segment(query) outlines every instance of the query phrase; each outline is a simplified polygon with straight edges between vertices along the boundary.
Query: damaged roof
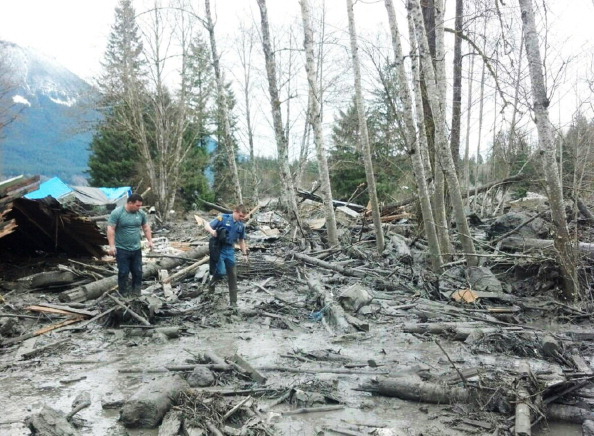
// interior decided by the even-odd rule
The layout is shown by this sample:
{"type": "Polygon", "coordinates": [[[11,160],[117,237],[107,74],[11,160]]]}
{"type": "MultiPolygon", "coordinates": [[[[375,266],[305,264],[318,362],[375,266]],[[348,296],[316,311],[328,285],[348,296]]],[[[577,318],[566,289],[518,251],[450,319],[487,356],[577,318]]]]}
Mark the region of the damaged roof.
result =
{"type": "Polygon", "coordinates": [[[56,199],[50,196],[41,199],[33,200],[22,198],[26,193],[39,189],[39,176],[24,180],[23,176],[0,183],[0,251],[3,257],[10,254],[32,254],[40,251],[50,253],[64,253],[70,256],[82,256],[101,257],[104,253],[102,246],[107,244],[106,237],[93,222],[71,210],[62,206],[56,199]]]}

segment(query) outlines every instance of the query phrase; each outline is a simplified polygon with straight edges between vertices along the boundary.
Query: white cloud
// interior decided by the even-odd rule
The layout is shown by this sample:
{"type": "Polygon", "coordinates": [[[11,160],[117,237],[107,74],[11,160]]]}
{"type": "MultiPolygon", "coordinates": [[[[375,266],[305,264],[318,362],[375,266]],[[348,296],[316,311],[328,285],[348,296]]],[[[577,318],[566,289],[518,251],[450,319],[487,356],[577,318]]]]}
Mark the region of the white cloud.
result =
{"type": "Polygon", "coordinates": [[[12,99],[14,103],[19,104],[28,105],[26,106],[31,106],[31,104],[26,98],[19,95],[15,95],[12,99]]]}

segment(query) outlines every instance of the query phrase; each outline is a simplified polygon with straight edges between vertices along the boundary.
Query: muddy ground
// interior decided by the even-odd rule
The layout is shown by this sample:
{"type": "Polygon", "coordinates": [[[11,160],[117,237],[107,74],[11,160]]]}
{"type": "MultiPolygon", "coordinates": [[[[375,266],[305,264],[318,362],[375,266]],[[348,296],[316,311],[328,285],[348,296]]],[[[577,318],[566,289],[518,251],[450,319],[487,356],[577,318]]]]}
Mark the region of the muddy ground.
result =
{"type": "MultiPolygon", "coordinates": [[[[499,379],[503,391],[514,386],[506,377],[526,361],[535,373],[546,375],[552,383],[564,377],[561,365],[536,353],[514,353],[514,348],[452,339],[452,334],[406,333],[402,327],[411,323],[434,322],[473,322],[477,320],[438,309],[451,306],[467,314],[483,314],[491,306],[518,307],[519,301],[479,300],[471,304],[445,300],[431,311],[424,303],[432,300],[413,268],[418,259],[390,274],[388,260],[370,257],[368,275],[353,277],[295,260],[290,253],[311,251],[280,232],[280,239],[251,240],[250,265],[240,265],[239,309],[236,313],[227,309],[226,282],[219,285],[214,295],[205,292],[200,273],[172,286],[178,301],[165,301],[162,289],[146,291],[156,280],[146,280],[142,298],[153,296],[164,301],[163,310],[151,319],[156,327],[181,327],[180,337],[151,334],[132,318],[121,322],[135,327],[116,326],[118,322],[108,315],[80,328],[74,324],[0,349],[0,403],[4,409],[0,417],[0,435],[31,435],[25,420],[46,405],[67,415],[75,398],[82,392],[90,393],[91,404],[72,418],[81,435],[159,435],[159,429],[126,428],[119,420],[122,403],[142,387],[173,372],[164,368],[199,363],[196,357],[210,351],[227,360],[239,355],[268,380],[261,384],[243,374],[215,372],[213,386],[194,389],[208,396],[221,391],[269,388],[265,393],[253,391],[253,410],[259,411],[259,424],[244,428],[244,434],[313,435],[430,435],[507,434],[513,424],[513,409],[492,410],[462,403],[430,404],[377,395],[356,389],[384,377],[418,377],[460,386],[459,370],[476,369],[467,382],[482,386],[499,379]],[[356,313],[357,318],[369,325],[368,331],[332,326],[306,280],[313,278],[335,297],[354,284],[363,287],[374,299],[356,313]],[[376,274],[394,284],[390,289],[375,286],[373,269],[389,271],[376,274]],[[294,414],[287,412],[324,406],[336,406],[331,410],[294,414]],[[251,267],[273,264],[259,273],[249,273],[251,267]],[[284,402],[272,404],[285,394],[290,394],[284,402]]],[[[32,290],[17,286],[19,278],[44,269],[53,270],[58,263],[78,268],[67,259],[47,258],[24,263],[3,264],[2,314],[19,315],[16,337],[64,319],[60,316],[26,310],[30,305],[59,304],[58,296],[65,288],[32,290]]],[[[527,295],[521,301],[530,303],[500,322],[561,336],[567,329],[589,331],[590,319],[559,320],[559,306],[539,306],[541,297],[527,295]]],[[[206,242],[191,213],[154,235],[161,242],[147,262],[159,261],[158,255],[178,256],[206,242]]],[[[543,419],[532,434],[549,435],[581,435],[581,424],[555,423],[543,419]]],[[[108,298],[83,302],[88,310],[100,311],[114,304],[108,298]]],[[[356,268],[358,264],[336,254],[325,259],[356,268]]],[[[223,397],[230,408],[246,398],[247,394],[223,397]]],[[[357,244],[360,252],[373,252],[373,242],[360,239],[357,244]]],[[[573,343],[590,363],[589,344],[573,343]]],[[[104,260],[93,264],[113,271],[113,261],[104,260]]],[[[241,428],[246,421],[230,419],[230,427],[241,428]]],[[[515,338],[502,327],[500,338],[515,338]]],[[[192,371],[174,371],[184,377],[192,371]]],[[[90,265],[90,260],[77,260],[90,265]]]]}

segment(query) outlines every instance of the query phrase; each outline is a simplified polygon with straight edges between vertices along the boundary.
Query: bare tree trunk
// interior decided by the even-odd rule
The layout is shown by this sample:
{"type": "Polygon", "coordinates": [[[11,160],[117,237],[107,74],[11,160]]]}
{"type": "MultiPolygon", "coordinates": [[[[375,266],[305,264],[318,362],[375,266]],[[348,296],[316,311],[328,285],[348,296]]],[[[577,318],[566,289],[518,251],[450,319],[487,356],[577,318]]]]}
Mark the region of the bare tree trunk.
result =
{"type": "Polygon", "coordinates": [[[260,181],[258,175],[258,171],[254,149],[254,134],[252,120],[250,96],[251,88],[251,78],[252,64],[251,59],[254,43],[253,27],[248,30],[243,30],[242,35],[241,48],[238,48],[238,52],[243,71],[243,93],[245,108],[245,115],[248,139],[248,144],[249,148],[252,183],[252,199],[255,205],[259,203],[259,185],[260,181]]]}
{"type": "Polygon", "coordinates": [[[579,291],[576,264],[576,251],[569,234],[565,212],[562,189],[556,157],[556,150],[548,112],[549,102],[545,85],[538,39],[532,5],[532,0],[519,0],[522,18],[525,47],[530,71],[532,92],[534,100],[533,106],[543,162],[543,170],[546,181],[553,222],[556,226],[555,239],[555,247],[558,253],[558,260],[562,270],[564,285],[564,296],[569,299],[577,298],[579,291]]]}
{"type": "Polygon", "coordinates": [[[281,178],[290,221],[301,227],[300,219],[296,199],[294,186],[289,165],[288,148],[288,141],[283,126],[280,100],[277,82],[276,66],[274,56],[271,45],[270,33],[267,13],[266,0],[257,0],[261,16],[262,38],[263,49],[265,57],[273,122],[277,147],[281,178]]]}
{"type": "MultiPolygon", "coordinates": [[[[404,66],[400,37],[392,0],[384,0],[387,11],[390,25],[394,55],[394,63],[396,70],[399,96],[403,106],[403,113],[406,130],[405,135],[414,170],[415,178],[417,184],[424,226],[429,246],[430,258],[433,270],[437,273],[441,268],[442,258],[430,200],[430,195],[421,150],[423,146],[417,138],[417,132],[413,115],[413,106],[411,94],[407,84],[406,73],[404,66]]],[[[420,134],[425,142],[424,130],[420,134]]]]}
{"type": "Polygon", "coordinates": [[[338,240],[336,223],[336,219],[333,206],[333,199],[328,166],[322,128],[321,99],[321,93],[318,88],[315,68],[313,44],[313,33],[310,15],[309,0],[300,0],[303,23],[304,35],[304,45],[306,56],[306,69],[309,87],[309,121],[313,129],[318,161],[321,184],[321,190],[323,194],[326,218],[326,225],[328,237],[328,241],[331,246],[338,245],[338,240]]]}
{"type": "MultiPolygon", "coordinates": [[[[427,95],[426,79],[423,75],[422,71],[417,68],[419,78],[417,82],[424,116],[423,124],[426,133],[427,153],[426,162],[433,162],[432,168],[429,173],[433,173],[433,190],[431,199],[434,218],[443,260],[448,261],[452,259],[454,250],[450,240],[448,215],[445,200],[446,190],[444,174],[439,161],[439,155],[436,150],[435,119],[427,95]]],[[[442,24],[438,29],[437,22],[439,18],[435,0],[429,0],[423,3],[423,21],[428,40],[429,51],[436,66],[442,67],[444,62],[439,62],[438,52],[443,52],[443,32],[438,36],[438,32],[444,29],[442,24]]],[[[414,27],[410,27],[409,21],[409,30],[411,45],[411,57],[418,62],[417,50],[412,48],[416,47],[414,27]]],[[[445,93],[438,98],[441,104],[445,104],[445,93]]],[[[445,91],[445,87],[441,87],[439,91],[445,91]]],[[[413,64],[413,68],[418,66],[413,64]]],[[[445,76],[445,70],[442,75],[445,76]]]]}
{"type": "Polygon", "coordinates": [[[214,24],[212,18],[210,7],[210,0],[205,0],[206,22],[206,28],[209,34],[215,78],[217,86],[217,97],[218,105],[221,115],[223,138],[219,138],[219,143],[222,142],[228,159],[229,168],[231,172],[231,176],[235,186],[235,191],[238,203],[242,205],[243,201],[242,189],[240,184],[234,148],[232,141],[230,118],[226,95],[225,92],[224,80],[221,72],[214,31],[214,24]]]}
{"type": "MultiPolygon", "coordinates": [[[[479,120],[478,135],[476,151],[476,157],[475,180],[474,205],[473,210],[477,210],[478,205],[477,202],[477,195],[476,188],[479,184],[480,166],[480,160],[481,144],[483,125],[484,101],[485,78],[486,72],[486,60],[484,59],[481,73],[481,77],[479,101],[479,120]]],[[[486,44],[486,38],[487,18],[484,18],[485,22],[484,21],[483,34],[484,35],[483,53],[485,52],[486,44]]]]}
{"type": "Polygon", "coordinates": [[[421,76],[419,69],[419,59],[417,47],[415,40],[414,24],[409,19],[409,37],[411,49],[411,69],[413,76],[413,93],[415,100],[417,119],[417,128],[419,135],[419,146],[423,156],[424,166],[427,170],[426,173],[434,175],[433,186],[434,184],[434,191],[430,199],[432,199],[432,208],[441,256],[443,261],[449,261],[453,258],[454,249],[449,237],[444,198],[444,183],[443,172],[437,162],[435,166],[439,168],[431,169],[431,161],[429,156],[428,143],[426,135],[426,121],[424,109],[422,93],[421,76]]]}
{"type": "Polygon", "coordinates": [[[346,0],[349,26],[351,53],[353,68],[356,105],[357,109],[363,158],[365,169],[369,196],[373,220],[376,233],[376,244],[378,253],[382,253],[384,248],[384,238],[379,209],[379,204],[373,167],[367,125],[367,121],[361,87],[361,78],[357,39],[354,17],[352,0],[346,0]]]}
{"type": "Polygon", "coordinates": [[[460,161],[461,115],[462,85],[462,39],[459,35],[463,32],[463,0],[456,0],[455,33],[456,31],[454,46],[453,73],[452,115],[450,143],[450,146],[458,174],[461,174],[460,161]]]}
{"type": "Polygon", "coordinates": [[[470,173],[471,169],[470,162],[470,130],[471,116],[470,118],[471,111],[473,92],[474,61],[475,57],[471,56],[470,65],[468,76],[468,89],[467,106],[466,127],[465,150],[464,159],[465,167],[464,171],[467,202],[467,205],[470,206],[470,173]]]}
{"type": "Polygon", "coordinates": [[[439,155],[439,161],[445,176],[448,186],[458,231],[468,266],[478,266],[478,260],[466,218],[458,180],[446,133],[445,116],[439,101],[440,93],[436,85],[435,73],[430,59],[427,40],[423,23],[419,0],[410,0],[409,5],[409,19],[414,22],[416,33],[416,38],[419,45],[419,53],[424,74],[426,79],[427,91],[435,121],[436,143],[436,150],[439,155]]]}

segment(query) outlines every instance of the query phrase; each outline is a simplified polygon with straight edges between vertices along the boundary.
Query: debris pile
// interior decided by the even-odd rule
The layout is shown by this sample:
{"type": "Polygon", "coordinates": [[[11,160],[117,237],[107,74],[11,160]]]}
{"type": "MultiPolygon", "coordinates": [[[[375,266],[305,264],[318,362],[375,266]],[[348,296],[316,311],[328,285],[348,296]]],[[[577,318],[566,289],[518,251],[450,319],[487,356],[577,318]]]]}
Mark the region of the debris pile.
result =
{"type": "MultiPolygon", "coordinates": [[[[473,230],[481,243],[482,266],[467,269],[454,260],[439,274],[428,270],[426,247],[411,211],[386,209],[387,249],[378,256],[364,209],[352,208],[341,222],[341,248],[324,248],[318,205],[306,194],[302,207],[312,218],[308,227],[296,232],[278,210],[259,210],[247,225],[251,252],[248,260],[238,259],[240,293],[238,310],[228,308],[225,281],[211,293],[208,288],[208,252],[206,236],[194,215],[165,230],[155,229],[156,251],[145,253],[144,282],[140,297],[119,296],[115,268],[98,253],[94,260],[68,259],[41,272],[2,282],[2,307],[0,311],[1,365],[6,383],[38,367],[34,381],[38,385],[50,384],[45,405],[26,414],[9,409],[18,418],[0,422],[0,428],[46,429],[49,423],[60,423],[62,435],[96,431],[117,435],[123,428],[159,428],[159,434],[265,435],[280,434],[404,434],[405,429],[426,434],[529,434],[533,427],[557,420],[591,427],[593,394],[591,305],[562,303],[555,298],[560,279],[545,243],[549,237],[546,212],[514,211],[513,215],[475,221],[473,230]],[[82,397],[69,413],[64,401],[90,391],[90,399],[82,397]],[[519,254],[509,240],[520,237],[530,249],[519,254]],[[101,413],[112,408],[119,410],[119,419],[101,413]],[[314,413],[317,419],[300,419],[301,415],[314,413]]],[[[15,408],[22,405],[31,391],[14,396],[15,408]]]]}

